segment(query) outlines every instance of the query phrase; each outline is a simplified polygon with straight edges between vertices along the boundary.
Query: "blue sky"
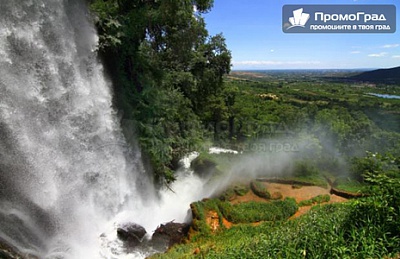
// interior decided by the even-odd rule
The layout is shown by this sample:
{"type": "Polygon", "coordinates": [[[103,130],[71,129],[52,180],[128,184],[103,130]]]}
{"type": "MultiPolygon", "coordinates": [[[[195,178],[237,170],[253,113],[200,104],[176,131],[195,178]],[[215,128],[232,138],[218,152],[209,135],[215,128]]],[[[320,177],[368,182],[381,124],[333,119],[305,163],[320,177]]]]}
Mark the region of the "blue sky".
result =
{"type": "Polygon", "coordinates": [[[384,68],[400,66],[400,28],[399,15],[400,5],[398,0],[304,0],[300,1],[278,0],[214,0],[214,6],[211,12],[204,15],[208,30],[211,36],[222,32],[231,51],[233,68],[238,70],[247,69],[341,69],[364,68],[384,68]],[[386,34],[359,34],[353,33],[325,34],[291,34],[282,32],[282,7],[287,4],[395,4],[397,9],[397,32],[386,34]]]}

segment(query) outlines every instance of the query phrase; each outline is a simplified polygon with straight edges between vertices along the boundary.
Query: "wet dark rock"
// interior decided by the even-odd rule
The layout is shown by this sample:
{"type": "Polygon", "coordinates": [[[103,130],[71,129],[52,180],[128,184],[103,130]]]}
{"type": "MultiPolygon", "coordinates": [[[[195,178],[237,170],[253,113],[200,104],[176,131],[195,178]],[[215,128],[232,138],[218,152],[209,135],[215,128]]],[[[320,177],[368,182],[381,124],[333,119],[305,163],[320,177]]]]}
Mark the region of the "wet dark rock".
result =
{"type": "MultiPolygon", "coordinates": [[[[18,253],[15,248],[12,247],[7,244],[7,243],[0,239],[0,258],[15,259],[22,259],[23,257],[19,254],[18,253]]],[[[33,256],[32,258],[34,258],[33,256]]]]}
{"type": "Polygon", "coordinates": [[[187,235],[189,231],[190,225],[185,223],[179,223],[169,222],[165,224],[162,224],[157,228],[152,236],[153,243],[154,242],[156,242],[160,244],[163,243],[168,247],[170,247],[174,245],[174,244],[181,243],[187,235]]]}
{"type": "Polygon", "coordinates": [[[129,244],[129,246],[132,246],[140,244],[142,242],[143,238],[147,232],[146,232],[145,228],[135,223],[129,223],[122,225],[118,228],[117,229],[117,234],[119,239],[129,244]]]}

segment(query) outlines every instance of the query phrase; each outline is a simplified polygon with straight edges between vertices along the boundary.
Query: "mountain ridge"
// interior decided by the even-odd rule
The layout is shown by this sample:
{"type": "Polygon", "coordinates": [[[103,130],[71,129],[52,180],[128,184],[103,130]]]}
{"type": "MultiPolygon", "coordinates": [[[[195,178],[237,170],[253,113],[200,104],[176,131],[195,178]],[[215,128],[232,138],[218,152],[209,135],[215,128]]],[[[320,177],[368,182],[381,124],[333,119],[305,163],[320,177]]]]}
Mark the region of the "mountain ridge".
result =
{"type": "Polygon", "coordinates": [[[352,77],[352,79],[363,81],[366,81],[378,83],[400,83],[400,66],[397,67],[396,67],[385,69],[378,69],[361,73],[352,77]]]}

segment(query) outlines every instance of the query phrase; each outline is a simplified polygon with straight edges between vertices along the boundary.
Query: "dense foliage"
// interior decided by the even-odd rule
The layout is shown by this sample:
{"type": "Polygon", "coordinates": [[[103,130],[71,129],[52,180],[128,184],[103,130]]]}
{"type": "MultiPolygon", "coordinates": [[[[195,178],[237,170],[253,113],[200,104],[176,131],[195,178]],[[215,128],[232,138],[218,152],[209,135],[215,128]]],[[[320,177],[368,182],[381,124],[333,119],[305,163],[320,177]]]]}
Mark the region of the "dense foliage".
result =
{"type": "MultiPolygon", "coordinates": [[[[176,258],[197,256],[203,258],[384,258],[394,258],[399,255],[400,189],[400,172],[399,147],[400,141],[399,112],[400,104],[398,100],[383,100],[363,95],[368,92],[395,91],[391,88],[385,89],[366,86],[352,88],[342,83],[306,83],[301,80],[290,82],[269,81],[253,78],[245,80],[230,77],[226,83],[228,87],[236,87],[232,127],[220,127],[220,139],[228,138],[246,153],[268,155],[279,152],[292,152],[297,161],[292,161],[292,175],[285,178],[307,182],[320,182],[321,176],[337,178],[336,187],[347,191],[368,193],[368,196],[340,204],[317,206],[309,213],[299,218],[285,222],[265,223],[258,226],[240,225],[213,235],[195,238],[190,243],[176,247],[159,258],[176,258]],[[278,138],[279,142],[297,145],[298,149],[277,150],[263,144],[278,138]],[[301,140],[307,141],[308,145],[301,147],[301,140]],[[295,113],[292,117],[287,116],[288,111],[295,113]]],[[[298,205],[308,205],[328,201],[328,196],[317,196],[298,205]]],[[[225,115],[224,121],[229,125],[229,116],[225,115]]]]}
{"type": "MultiPolygon", "coordinates": [[[[232,205],[226,201],[233,196],[248,193],[248,187],[235,186],[223,194],[224,201],[213,199],[192,204],[194,217],[192,227],[197,233],[188,244],[176,246],[161,258],[193,257],[195,253],[204,258],[378,258],[398,256],[400,239],[400,180],[400,101],[392,99],[380,99],[368,93],[398,94],[398,85],[368,84],[345,80],[341,74],[324,77],[317,73],[304,71],[300,73],[273,72],[265,73],[235,72],[230,74],[231,55],[221,34],[209,37],[202,14],[211,10],[213,0],[91,0],[91,7],[95,15],[100,38],[99,47],[114,81],[116,105],[122,113],[123,120],[133,120],[137,131],[140,145],[159,182],[174,180],[173,170],[179,157],[190,151],[199,150],[205,142],[228,146],[250,156],[256,154],[261,157],[279,157],[281,153],[289,154],[283,171],[290,172],[285,179],[327,186],[325,178],[336,178],[335,187],[347,191],[368,193],[367,197],[341,204],[318,206],[303,217],[282,222],[296,211],[298,205],[304,206],[329,201],[329,196],[318,196],[298,204],[290,199],[265,203],[252,202],[232,205]],[[220,226],[224,217],[239,225],[213,234],[206,223],[207,211],[216,211],[220,226]],[[245,223],[273,220],[255,227],[245,223]]],[[[202,152],[197,165],[204,168],[212,167],[215,174],[210,181],[218,181],[218,175],[231,170],[234,163],[231,157],[223,157],[223,163],[204,163],[204,157],[213,160],[202,152]]],[[[252,189],[269,198],[269,193],[259,182],[253,182],[252,189]]]]}
{"type": "Polygon", "coordinates": [[[172,169],[178,158],[197,147],[199,143],[207,137],[206,125],[214,123],[220,111],[216,106],[221,100],[223,89],[222,75],[229,73],[231,56],[222,35],[209,36],[201,14],[210,10],[213,4],[212,0],[147,1],[139,0],[93,0],[91,6],[95,14],[99,33],[99,49],[102,53],[113,77],[116,92],[115,103],[123,113],[124,120],[134,120],[140,137],[139,141],[143,151],[149,159],[157,177],[168,181],[173,179],[172,169]]]}
{"type": "Polygon", "coordinates": [[[229,143],[238,149],[251,154],[258,154],[263,153],[267,157],[277,153],[283,153],[290,154],[292,158],[292,175],[302,177],[316,178],[321,171],[339,176],[350,177],[362,182],[361,175],[348,166],[358,158],[363,156],[366,151],[392,154],[396,156],[400,155],[400,101],[395,99],[385,99],[367,95],[371,92],[395,94],[399,86],[380,86],[358,83],[349,83],[342,79],[332,79],[321,73],[305,72],[249,72],[232,72],[226,79],[226,89],[232,89],[235,97],[230,112],[221,122],[219,139],[229,139],[229,143]]]}
{"type": "Polygon", "coordinates": [[[350,157],[361,157],[366,151],[399,154],[400,146],[400,105],[398,100],[380,99],[367,94],[370,92],[396,94],[396,86],[348,83],[341,74],[323,78],[321,74],[305,71],[301,73],[272,72],[268,74],[243,72],[233,72],[229,76],[231,56],[222,35],[209,36],[202,14],[211,10],[213,0],[146,1],[140,0],[92,0],[91,8],[95,14],[100,39],[99,48],[113,77],[115,89],[115,103],[125,120],[133,120],[139,137],[140,146],[158,178],[169,181],[174,179],[173,172],[179,158],[190,151],[201,150],[201,144],[207,141],[235,148],[246,152],[275,151],[298,152],[300,159],[306,159],[308,170],[320,169],[331,172],[348,171],[345,166],[350,157]]]}

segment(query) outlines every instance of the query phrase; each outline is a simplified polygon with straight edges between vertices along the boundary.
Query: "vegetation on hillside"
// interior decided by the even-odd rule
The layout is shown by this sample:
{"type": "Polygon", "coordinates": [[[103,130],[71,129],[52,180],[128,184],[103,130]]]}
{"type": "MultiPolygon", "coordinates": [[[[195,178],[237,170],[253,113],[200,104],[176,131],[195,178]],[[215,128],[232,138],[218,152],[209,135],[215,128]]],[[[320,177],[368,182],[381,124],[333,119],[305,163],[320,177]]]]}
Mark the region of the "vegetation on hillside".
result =
{"type": "Polygon", "coordinates": [[[123,120],[134,120],[138,132],[140,145],[145,155],[149,160],[157,179],[170,181],[174,179],[173,170],[178,159],[195,148],[208,137],[207,126],[215,126],[220,115],[217,106],[221,103],[224,90],[223,75],[229,73],[231,56],[222,35],[209,36],[201,14],[209,11],[213,4],[212,0],[153,1],[131,0],[92,0],[91,7],[96,16],[96,22],[100,38],[99,47],[113,77],[116,95],[115,102],[118,108],[123,111],[123,120]],[[193,6],[197,6],[195,12],[193,6]]]}
{"type": "MultiPolygon", "coordinates": [[[[293,199],[235,204],[228,203],[232,197],[244,195],[250,191],[250,186],[234,185],[222,192],[223,199],[212,199],[192,204],[194,217],[190,242],[175,247],[160,258],[183,258],[198,255],[205,258],[372,258],[393,257],[398,255],[400,238],[400,192],[400,100],[378,98],[368,93],[398,94],[399,85],[386,85],[383,80],[374,84],[354,81],[351,74],[335,73],[325,74],[314,71],[287,72],[283,71],[267,72],[230,71],[231,56],[222,34],[209,36],[202,15],[212,9],[213,0],[148,1],[136,0],[91,0],[91,8],[95,16],[100,39],[99,48],[113,80],[115,89],[115,104],[122,115],[122,119],[134,121],[135,129],[128,129],[137,132],[141,149],[152,168],[157,184],[173,181],[178,159],[193,150],[201,151],[201,156],[192,164],[201,176],[214,184],[226,176],[231,177],[235,173],[243,178],[263,176],[283,178],[290,181],[328,187],[328,183],[345,192],[362,193],[361,198],[341,204],[318,205],[309,213],[293,220],[286,220],[301,206],[315,205],[329,200],[329,196],[318,196],[297,205],[293,199]],[[239,225],[213,233],[207,225],[205,212],[211,210],[216,212],[221,226],[224,218],[239,225]],[[210,155],[204,143],[237,149],[241,155],[210,155]],[[248,225],[257,221],[267,221],[258,226],[248,225]],[[266,166],[275,163],[285,164],[280,167],[266,166]],[[247,167],[238,167],[243,158],[247,167]]],[[[251,190],[268,199],[272,196],[260,182],[252,181],[251,190]]]]}
{"type": "MultiPolygon", "coordinates": [[[[177,245],[166,253],[153,256],[152,258],[289,258],[396,258],[400,252],[399,244],[400,240],[400,179],[399,160],[392,160],[387,157],[376,154],[374,157],[364,157],[368,160],[372,159],[384,168],[388,167],[396,170],[389,173],[384,169],[378,170],[372,167],[366,168],[364,175],[371,188],[370,196],[342,203],[315,206],[309,213],[295,219],[283,221],[267,221],[256,226],[249,224],[240,224],[213,234],[202,217],[196,218],[195,223],[197,234],[186,244],[177,245]]],[[[198,202],[193,205],[196,209],[195,215],[200,215],[208,209],[218,210],[220,201],[209,200],[204,202],[198,202]]],[[[253,205],[241,205],[246,211],[246,219],[242,222],[253,222],[251,215],[261,215],[266,209],[260,210],[260,208],[253,210],[253,205]]],[[[317,203],[326,201],[328,197],[321,197],[310,199],[317,203]]],[[[223,215],[219,211],[219,216],[223,215]]]]}
{"type": "Polygon", "coordinates": [[[176,167],[178,159],[188,152],[201,149],[204,141],[252,152],[271,152],[284,151],[301,153],[300,158],[312,159],[318,169],[330,171],[348,171],[343,166],[348,158],[364,156],[365,151],[400,154],[400,104],[398,100],[382,99],[366,94],[371,92],[382,93],[395,93],[396,86],[379,86],[343,80],[344,74],[323,76],[312,72],[291,73],[277,72],[271,74],[240,72],[229,73],[231,56],[222,35],[208,36],[202,13],[210,11],[213,4],[213,0],[191,1],[92,0],[91,8],[95,14],[100,38],[99,47],[113,77],[115,88],[115,102],[125,120],[134,120],[142,151],[152,167],[157,179],[170,181],[174,179],[173,171],[176,167]],[[194,12],[193,5],[198,6],[194,12]]]}

